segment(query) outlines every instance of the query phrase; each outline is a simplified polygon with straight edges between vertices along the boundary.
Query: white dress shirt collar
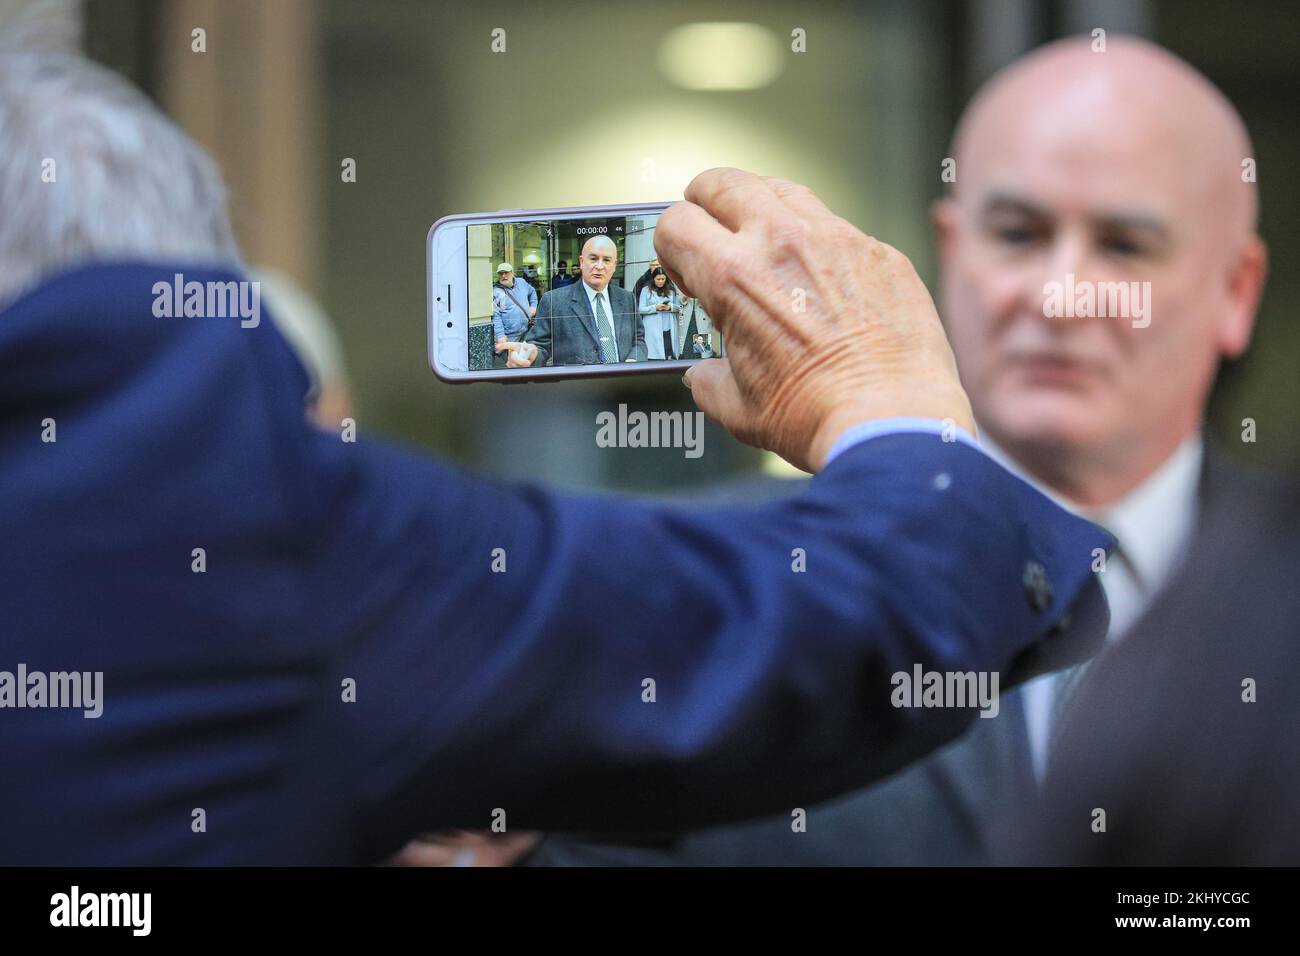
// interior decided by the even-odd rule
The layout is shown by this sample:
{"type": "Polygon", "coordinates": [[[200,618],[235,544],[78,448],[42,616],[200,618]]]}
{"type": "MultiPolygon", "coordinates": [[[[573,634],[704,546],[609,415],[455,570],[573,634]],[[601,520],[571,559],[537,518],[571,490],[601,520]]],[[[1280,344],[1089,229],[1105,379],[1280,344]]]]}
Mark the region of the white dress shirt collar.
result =
{"type": "Polygon", "coordinates": [[[1204,454],[1203,437],[1199,431],[1187,438],[1162,465],[1138,486],[1113,505],[1102,509],[1083,508],[1037,480],[986,435],[980,435],[980,444],[993,458],[1064,508],[1098,523],[1115,535],[1145,597],[1149,600],[1166,582],[1184,557],[1195,528],[1198,503],[1199,481],[1204,454]]]}
{"type": "MultiPolygon", "coordinates": [[[[585,291],[594,315],[594,303],[595,297],[599,292],[586,283],[585,278],[581,283],[585,291]]],[[[609,294],[610,288],[608,284],[605,289],[600,291],[604,293],[607,311],[610,307],[612,300],[609,294]]]]}

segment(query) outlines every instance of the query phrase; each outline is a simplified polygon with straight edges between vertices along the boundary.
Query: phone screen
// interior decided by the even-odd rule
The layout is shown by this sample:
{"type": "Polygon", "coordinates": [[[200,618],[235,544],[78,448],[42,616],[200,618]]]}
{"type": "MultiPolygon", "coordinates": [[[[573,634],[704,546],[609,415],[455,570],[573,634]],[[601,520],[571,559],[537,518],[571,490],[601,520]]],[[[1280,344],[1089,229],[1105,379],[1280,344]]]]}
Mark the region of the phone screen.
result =
{"type": "Polygon", "coordinates": [[[694,360],[724,355],[720,337],[698,300],[686,298],[659,266],[653,247],[658,212],[616,217],[537,219],[475,224],[467,226],[469,311],[468,368],[475,371],[506,368],[613,365],[694,360]]]}

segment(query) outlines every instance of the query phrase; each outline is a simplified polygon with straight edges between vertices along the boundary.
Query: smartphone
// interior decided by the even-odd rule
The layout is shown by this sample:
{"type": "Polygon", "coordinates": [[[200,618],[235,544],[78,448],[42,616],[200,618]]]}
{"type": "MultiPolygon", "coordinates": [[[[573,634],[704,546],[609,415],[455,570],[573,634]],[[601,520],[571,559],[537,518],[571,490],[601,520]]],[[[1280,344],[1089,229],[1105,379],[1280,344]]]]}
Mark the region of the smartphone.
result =
{"type": "Polygon", "coordinates": [[[654,231],[667,202],[449,215],[438,220],[429,230],[427,242],[429,363],[434,373],[445,382],[513,382],[681,370],[702,359],[726,355],[721,338],[699,301],[687,298],[655,264],[654,231]]]}

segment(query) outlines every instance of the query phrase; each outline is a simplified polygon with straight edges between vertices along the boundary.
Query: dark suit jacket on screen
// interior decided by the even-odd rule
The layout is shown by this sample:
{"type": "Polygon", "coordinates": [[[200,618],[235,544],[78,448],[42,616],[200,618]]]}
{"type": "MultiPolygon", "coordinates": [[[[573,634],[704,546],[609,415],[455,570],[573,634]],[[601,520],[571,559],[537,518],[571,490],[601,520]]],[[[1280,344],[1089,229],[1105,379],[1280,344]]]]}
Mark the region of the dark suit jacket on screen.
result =
{"type": "MultiPolygon", "coordinates": [[[[567,286],[547,292],[541,299],[534,324],[523,340],[535,344],[541,353],[533,365],[597,365],[601,363],[595,317],[583,281],[578,281],[567,286]]],[[[630,358],[639,362],[647,359],[643,328],[632,293],[611,283],[607,288],[620,362],[630,358]]]]}

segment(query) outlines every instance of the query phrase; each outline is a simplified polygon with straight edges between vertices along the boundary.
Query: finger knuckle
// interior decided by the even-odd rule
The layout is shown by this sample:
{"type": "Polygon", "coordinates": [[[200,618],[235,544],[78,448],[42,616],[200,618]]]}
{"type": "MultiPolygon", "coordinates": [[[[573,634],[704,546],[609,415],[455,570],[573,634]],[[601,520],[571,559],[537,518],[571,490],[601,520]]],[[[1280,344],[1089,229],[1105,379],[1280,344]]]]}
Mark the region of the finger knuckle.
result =
{"type": "Polygon", "coordinates": [[[886,265],[895,251],[891,246],[871,236],[864,236],[861,244],[860,253],[867,261],[876,266],[886,265]]]}
{"type": "Polygon", "coordinates": [[[703,174],[696,179],[700,184],[698,189],[687,196],[710,211],[729,202],[733,195],[739,188],[740,180],[734,171],[724,170],[707,177],[703,174]]]}
{"type": "Polygon", "coordinates": [[[775,176],[771,181],[772,188],[783,198],[794,199],[804,199],[815,198],[814,192],[805,185],[775,176]]]}
{"type": "Polygon", "coordinates": [[[807,221],[793,214],[782,214],[771,217],[766,223],[765,234],[769,249],[779,259],[794,258],[807,248],[812,238],[812,227],[807,221]]]}
{"type": "Polygon", "coordinates": [[[748,267],[748,257],[736,242],[729,242],[712,250],[707,270],[711,289],[718,295],[741,281],[748,267]]]}
{"type": "Polygon", "coordinates": [[[750,176],[741,170],[731,167],[723,167],[718,170],[716,177],[716,186],[719,191],[733,191],[750,180],[750,176]]]}
{"type": "Polygon", "coordinates": [[[826,227],[826,233],[836,245],[841,246],[847,251],[863,252],[870,238],[850,222],[842,217],[835,216],[826,227]]]}

